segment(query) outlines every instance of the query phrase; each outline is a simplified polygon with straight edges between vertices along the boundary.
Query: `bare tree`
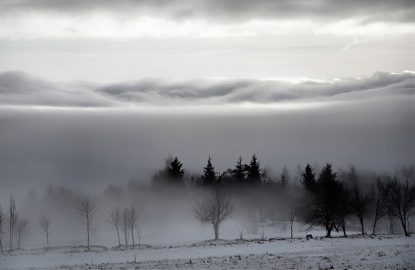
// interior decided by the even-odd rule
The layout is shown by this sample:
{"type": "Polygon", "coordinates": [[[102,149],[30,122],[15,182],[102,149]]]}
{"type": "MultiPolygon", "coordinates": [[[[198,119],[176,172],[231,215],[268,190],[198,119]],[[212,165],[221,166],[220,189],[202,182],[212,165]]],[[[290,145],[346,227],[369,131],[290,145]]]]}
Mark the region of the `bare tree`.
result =
{"type": "Polygon", "coordinates": [[[18,249],[20,249],[21,237],[25,228],[28,223],[28,220],[24,219],[19,219],[17,223],[18,242],[18,249]]]}
{"type": "Polygon", "coordinates": [[[15,200],[12,195],[11,195],[9,203],[9,230],[10,236],[9,241],[10,251],[12,250],[13,244],[13,238],[15,226],[18,218],[19,214],[17,211],[17,208],[15,200]]]}
{"type": "Polygon", "coordinates": [[[203,224],[212,224],[214,229],[215,235],[215,240],[219,239],[219,227],[222,222],[227,219],[231,217],[234,211],[235,207],[226,193],[215,186],[205,198],[201,201],[196,203],[192,208],[194,216],[203,224]]]}
{"type": "Polygon", "coordinates": [[[374,235],[376,231],[376,228],[378,220],[387,215],[388,207],[388,189],[387,189],[385,184],[380,180],[379,175],[376,181],[376,186],[373,187],[372,195],[373,197],[373,229],[372,234],[374,235]]]}
{"type": "Polygon", "coordinates": [[[129,212],[128,208],[124,207],[124,208],[121,214],[121,224],[120,222],[122,232],[124,233],[125,245],[126,246],[128,246],[129,228],[129,212]]]}
{"type": "Polygon", "coordinates": [[[141,244],[141,230],[139,225],[137,221],[136,227],[137,235],[139,242],[139,248],[141,244]]]}
{"type": "Polygon", "coordinates": [[[121,212],[119,208],[118,207],[114,209],[108,214],[110,215],[110,219],[107,220],[107,222],[114,226],[116,229],[118,238],[119,246],[121,246],[119,230],[120,225],[121,221],[121,212]]]}
{"type": "Polygon", "coordinates": [[[352,213],[358,218],[361,226],[361,232],[363,236],[364,234],[364,220],[367,216],[369,212],[372,200],[369,193],[363,193],[363,191],[357,185],[352,189],[351,193],[351,197],[350,204],[352,213]]]}
{"type": "Polygon", "coordinates": [[[79,216],[81,216],[84,220],[85,226],[86,224],[87,238],[87,244],[88,252],[90,249],[90,238],[93,232],[93,231],[97,229],[94,225],[98,218],[97,215],[98,208],[97,210],[96,204],[94,205],[90,202],[89,198],[87,198],[81,202],[77,208],[79,216]]]}
{"type": "Polygon", "coordinates": [[[138,219],[138,214],[134,207],[135,206],[131,206],[131,207],[128,211],[128,226],[131,231],[131,233],[133,244],[133,248],[135,245],[134,234],[134,230],[136,227],[138,219]]]}
{"type": "Polygon", "coordinates": [[[0,246],[2,253],[3,254],[4,254],[3,245],[3,237],[5,233],[6,219],[6,214],[7,213],[3,212],[2,206],[0,204],[0,246]]]}
{"type": "Polygon", "coordinates": [[[413,214],[412,211],[415,206],[415,185],[410,185],[408,179],[403,183],[399,181],[395,176],[393,180],[389,180],[388,184],[389,196],[389,210],[391,215],[397,217],[401,222],[405,235],[406,236],[411,236],[407,225],[409,217],[413,214]]]}
{"type": "Polygon", "coordinates": [[[41,231],[39,232],[43,234],[46,236],[47,242],[47,247],[49,250],[49,237],[51,234],[50,228],[51,222],[51,221],[43,212],[39,220],[39,224],[41,231]]]}

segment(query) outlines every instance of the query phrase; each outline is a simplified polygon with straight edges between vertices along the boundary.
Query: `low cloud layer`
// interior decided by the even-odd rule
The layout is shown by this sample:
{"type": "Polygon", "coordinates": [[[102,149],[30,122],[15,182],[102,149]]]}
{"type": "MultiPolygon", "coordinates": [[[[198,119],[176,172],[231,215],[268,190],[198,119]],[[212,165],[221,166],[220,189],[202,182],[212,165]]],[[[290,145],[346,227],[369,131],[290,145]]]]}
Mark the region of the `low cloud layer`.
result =
{"type": "Polygon", "coordinates": [[[71,84],[41,80],[19,72],[9,72],[0,74],[0,106],[41,106],[75,108],[99,107],[104,108],[136,107],[141,105],[166,107],[183,106],[212,105],[219,106],[229,104],[293,104],[313,102],[328,102],[377,98],[403,96],[413,98],[415,91],[415,72],[406,71],[398,74],[379,72],[369,77],[358,78],[335,79],[330,81],[305,78],[270,78],[263,80],[248,80],[244,79],[216,81],[210,80],[197,80],[181,82],[167,82],[160,80],[141,80],[137,82],[125,82],[103,85],[81,82],[71,84]]]}

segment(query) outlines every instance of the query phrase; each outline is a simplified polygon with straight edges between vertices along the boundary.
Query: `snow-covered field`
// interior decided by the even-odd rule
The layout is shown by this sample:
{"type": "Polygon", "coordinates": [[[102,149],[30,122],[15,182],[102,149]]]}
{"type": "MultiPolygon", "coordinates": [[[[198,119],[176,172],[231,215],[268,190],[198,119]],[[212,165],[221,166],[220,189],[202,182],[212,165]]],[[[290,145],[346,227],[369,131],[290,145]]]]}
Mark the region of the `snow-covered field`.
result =
{"type": "Polygon", "coordinates": [[[275,269],[400,269],[415,269],[415,237],[391,236],[381,236],[351,236],[347,238],[331,238],[317,237],[308,241],[304,239],[285,240],[271,239],[266,241],[252,240],[227,240],[209,241],[173,246],[153,246],[143,245],[139,248],[133,249],[108,248],[95,246],[89,252],[83,247],[56,247],[48,250],[38,249],[14,251],[0,256],[0,269],[167,269],[178,268],[201,269],[252,269],[256,268],[275,269]]]}

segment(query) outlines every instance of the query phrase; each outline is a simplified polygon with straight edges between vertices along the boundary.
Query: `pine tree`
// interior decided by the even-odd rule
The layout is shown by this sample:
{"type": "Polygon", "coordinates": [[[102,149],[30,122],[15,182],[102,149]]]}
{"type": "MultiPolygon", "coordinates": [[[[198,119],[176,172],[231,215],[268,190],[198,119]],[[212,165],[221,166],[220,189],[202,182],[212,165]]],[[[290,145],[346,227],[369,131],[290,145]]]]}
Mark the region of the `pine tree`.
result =
{"type": "Polygon", "coordinates": [[[242,159],[240,156],[239,158],[236,165],[234,170],[232,170],[232,176],[234,179],[238,184],[242,184],[245,182],[246,178],[246,172],[245,167],[247,167],[243,164],[242,163],[242,159]]]}
{"type": "Polygon", "coordinates": [[[261,172],[260,163],[257,159],[256,155],[254,154],[252,157],[250,164],[247,167],[247,182],[251,184],[259,184],[261,181],[261,172]]]}
{"type": "Polygon", "coordinates": [[[342,193],[342,185],[337,179],[337,174],[332,171],[331,164],[326,164],[321,171],[316,185],[310,205],[304,219],[304,222],[312,226],[317,225],[326,227],[326,236],[331,237],[331,231],[335,228],[339,218],[340,201],[342,193]]]}
{"type": "Polygon", "coordinates": [[[171,161],[170,165],[167,169],[167,177],[170,183],[182,183],[183,178],[185,171],[186,170],[182,169],[183,164],[179,161],[177,157],[175,157],[173,161],[171,161]]]}
{"type": "Polygon", "coordinates": [[[301,176],[302,176],[302,180],[301,182],[305,188],[306,189],[310,191],[314,190],[316,186],[315,173],[313,173],[313,169],[314,170],[308,163],[304,171],[301,176]]]}
{"type": "Polygon", "coordinates": [[[211,162],[211,158],[210,155],[206,166],[203,170],[204,172],[204,173],[202,177],[203,183],[203,185],[207,185],[208,186],[213,185],[216,181],[217,180],[216,173],[214,169],[214,167],[211,162]]]}

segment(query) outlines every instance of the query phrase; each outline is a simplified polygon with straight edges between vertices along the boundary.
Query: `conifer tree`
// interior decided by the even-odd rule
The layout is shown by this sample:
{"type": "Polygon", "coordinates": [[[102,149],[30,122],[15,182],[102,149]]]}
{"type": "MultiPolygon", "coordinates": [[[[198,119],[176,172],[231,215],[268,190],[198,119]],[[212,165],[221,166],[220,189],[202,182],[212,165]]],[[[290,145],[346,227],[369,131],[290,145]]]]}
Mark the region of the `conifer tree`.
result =
{"type": "Polygon", "coordinates": [[[182,183],[183,178],[185,171],[186,170],[182,169],[183,164],[179,161],[177,157],[175,157],[173,161],[171,161],[170,165],[167,169],[167,178],[168,178],[170,183],[182,183]]]}
{"type": "Polygon", "coordinates": [[[337,174],[332,171],[331,164],[326,164],[321,171],[318,179],[316,183],[316,187],[312,198],[310,206],[304,218],[304,222],[312,226],[317,225],[326,227],[326,236],[331,238],[331,231],[335,228],[339,218],[340,199],[342,192],[342,185],[337,179],[337,174]]]}
{"type": "Polygon", "coordinates": [[[257,159],[256,155],[254,154],[252,157],[250,164],[247,167],[247,182],[251,184],[259,184],[261,181],[261,170],[260,163],[257,159]]]}
{"type": "Polygon", "coordinates": [[[245,182],[246,178],[246,167],[243,163],[242,165],[242,159],[240,156],[239,158],[236,165],[234,170],[232,170],[232,176],[238,184],[242,184],[245,182]]]}
{"type": "Polygon", "coordinates": [[[209,155],[208,161],[206,167],[203,168],[204,173],[202,177],[203,183],[203,185],[207,185],[208,186],[213,185],[216,181],[217,180],[216,173],[214,169],[214,167],[211,162],[211,158],[209,155]]]}
{"type": "Polygon", "coordinates": [[[310,191],[314,190],[316,186],[315,173],[312,171],[314,170],[308,163],[304,171],[301,176],[302,176],[302,180],[301,182],[306,189],[310,191]]]}

